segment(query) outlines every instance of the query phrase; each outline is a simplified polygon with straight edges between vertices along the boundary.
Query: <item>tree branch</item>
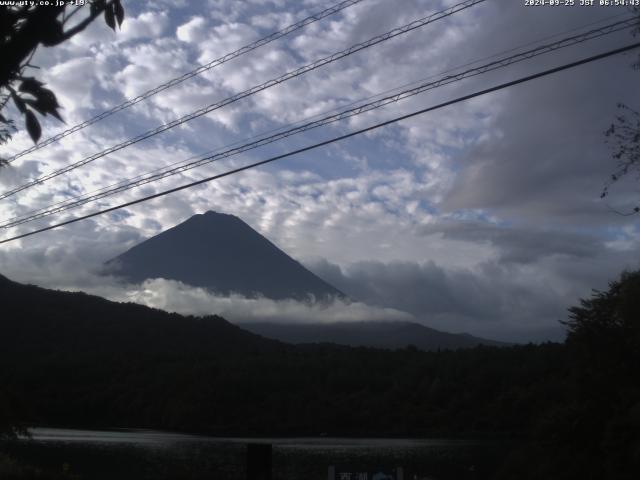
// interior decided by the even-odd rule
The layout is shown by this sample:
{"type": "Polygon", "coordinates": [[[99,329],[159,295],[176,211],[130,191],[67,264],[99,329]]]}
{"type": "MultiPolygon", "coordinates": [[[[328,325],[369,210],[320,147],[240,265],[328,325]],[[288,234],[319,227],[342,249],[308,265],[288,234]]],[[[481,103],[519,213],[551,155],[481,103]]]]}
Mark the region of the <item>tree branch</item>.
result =
{"type": "Polygon", "coordinates": [[[113,0],[98,8],[98,9],[92,13],[84,20],[64,33],[59,41],[55,45],[63,42],[69,39],[78,33],[82,31],[101,14],[109,7],[113,4],[113,0]]]}

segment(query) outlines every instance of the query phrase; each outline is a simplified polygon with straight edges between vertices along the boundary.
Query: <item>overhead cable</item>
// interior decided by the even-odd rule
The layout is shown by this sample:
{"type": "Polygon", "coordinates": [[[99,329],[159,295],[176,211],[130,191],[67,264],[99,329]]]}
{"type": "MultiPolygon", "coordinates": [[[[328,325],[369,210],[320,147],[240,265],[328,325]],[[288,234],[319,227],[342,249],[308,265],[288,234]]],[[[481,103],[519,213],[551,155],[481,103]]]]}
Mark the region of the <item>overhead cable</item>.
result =
{"type": "Polygon", "coordinates": [[[159,126],[151,130],[74,163],[0,194],[0,200],[7,198],[15,194],[83,166],[107,155],[149,138],[213,111],[274,86],[305,74],[311,71],[351,55],[360,51],[427,25],[487,0],[467,0],[444,10],[394,29],[386,33],[374,37],[364,42],[356,44],[346,49],[328,56],[289,72],[281,76],[258,85],[220,101],[209,105],[173,121],[159,126]]]}
{"type": "Polygon", "coordinates": [[[212,69],[240,56],[250,52],[303,28],[308,25],[341,11],[365,0],[346,0],[305,18],[280,30],[242,47],[180,76],[172,79],[120,104],[89,119],[73,126],[64,131],[42,141],[35,145],[8,158],[6,162],[10,163],[23,156],[33,152],[100,121],[118,112],[128,108],[161,92],[177,85],[202,73],[212,69]]]}
{"type": "Polygon", "coordinates": [[[237,168],[212,176],[118,205],[35,230],[14,236],[6,239],[0,240],[0,244],[10,242],[74,223],[158,198],[235,174],[302,153],[343,140],[432,111],[513,86],[599,60],[640,47],[640,41],[632,44],[603,53],[530,75],[451,100],[443,103],[407,114],[315,144],[237,168]]]}
{"type": "Polygon", "coordinates": [[[448,75],[434,81],[421,83],[370,102],[364,103],[289,129],[210,155],[201,155],[195,160],[161,169],[126,180],[111,187],[89,195],[79,196],[9,220],[0,224],[0,228],[9,228],[62,212],[156,181],[269,144],[294,135],[371,111],[445,85],[512,65],[541,55],[588,41],[634,26],[636,22],[635,18],[629,18],[548,44],[542,45],[532,49],[454,74],[448,75]]]}

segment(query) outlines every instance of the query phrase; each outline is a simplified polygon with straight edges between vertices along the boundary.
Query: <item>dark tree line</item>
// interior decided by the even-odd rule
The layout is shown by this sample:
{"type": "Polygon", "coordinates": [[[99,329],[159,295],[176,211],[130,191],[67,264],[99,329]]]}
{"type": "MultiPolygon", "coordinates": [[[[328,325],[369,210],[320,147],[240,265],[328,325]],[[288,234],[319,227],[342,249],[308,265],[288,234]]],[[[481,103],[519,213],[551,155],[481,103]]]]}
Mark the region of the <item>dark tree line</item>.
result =
{"type": "Polygon", "coordinates": [[[640,271],[622,274],[620,279],[611,283],[607,291],[594,291],[591,298],[581,300],[580,305],[571,308],[568,322],[568,336],[564,346],[566,364],[560,367],[567,373],[561,396],[550,395],[541,413],[533,423],[526,448],[515,452],[510,459],[505,477],[528,479],[550,478],[557,479],[635,479],[640,469],[640,342],[640,271]]]}
{"type": "Polygon", "coordinates": [[[412,347],[394,351],[321,345],[294,347],[250,334],[216,317],[185,317],[131,304],[118,304],[87,295],[51,291],[4,281],[0,286],[0,302],[7,313],[0,323],[0,383],[16,408],[10,423],[83,427],[142,427],[207,433],[218,435],[339,435],[510,438],[516,440],[502,468],[502,478],[626,479],[640,469],[640,384],[637,373],[640,362],[640,271],[625,274],[605,292],[597,292],[570,311],[567,343],[505,347],[483,347],[454,351],[424,352],[412,347]]]}

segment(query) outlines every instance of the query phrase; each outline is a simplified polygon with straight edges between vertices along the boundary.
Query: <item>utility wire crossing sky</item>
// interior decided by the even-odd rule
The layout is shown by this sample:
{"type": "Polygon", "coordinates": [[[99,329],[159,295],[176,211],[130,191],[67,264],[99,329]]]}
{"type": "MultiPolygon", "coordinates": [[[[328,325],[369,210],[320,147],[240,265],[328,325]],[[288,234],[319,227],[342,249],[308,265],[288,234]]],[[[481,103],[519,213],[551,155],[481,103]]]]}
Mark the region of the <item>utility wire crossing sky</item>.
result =
{"type": "Polygon", "coordinates": [[[42,141],[6,160],[10,163],[20,157],[44,147],[82,129],[149,98],[163,91],[178,85],[200,74],[281,38],[324,18],[337,13],[364,0],[346,0],[280,30],[242,47],[180,76],[158,86],[120,104],[72,127],[60,133],[42,141]]]}
{"type": "Polygon", "coordinates": [[[430,24],[477,4],[486,0],[469,0],[447,9],[414,21],[341,51],[325,57],[289,72],[220,101],[208,105],[182,117],[162,125],[119,144],[106,149],[63,168],[33,180],[0,195],[0,200],[7,198],[29,188],[88,164],[111,153],[118,151],[171,129],[223,107],[230,105],[245,98],[329,64],[340,60],[358,52],[430,24]]]}
{"type": "Polygon", "coordinates": [[[369,319],[410,318],[437,329],[511,341],[561,339],[566,308],[626,270],[640,268],[640,228],[636,217],[615,215],[611,210],[626,211],[640,194],[636,181],[616,182],[606,200],[599,199],[603,184],[617,166],[603,136],[624,104],[637,110],[637,72],[630,67],[639,57],[633,49],[507,89],[506,84],[628,46],[638,12],[610,7],[530,8],[511,0],[453,3],[437,0],[365,0],[327,4],[319,0],[269,2],[142,0],[129,4],[121,31],[114,33],[100,21],[57,48],[39,50],[31,62],[41,68],[33,74],[55,92],[64,108],[65,126],[45,117],[41,123],[50,138],[35,146],[22,130],[3,149],[3,157],[15,160],[0,172],[0,209],[5,240],[0,251],[0,272],[15,280],[57,288],[80,289],[118,300],[132,299],[170,310],[199,303],[199,311],[223,312],[232,320],[243,311],[261,312],[253,301],[217,297],[165,282],[123,286],[92,273],[106,261],[145,239],[209,209],[236,215],[325,280],[368,305],[360,309],[337,303],[322,313],[304,305],[262,305],[283,318],[369,319]],[[373,48],[360,48],[372,39],[381,39],[373,48]],[[430,18],[424,29],[410,26],[430,18]],[[251,168],[268,161],[270,168],[251,168]],[[51,227],[46,235],[30,234],[51,227]],[[491,94],[478,93],[503,86],[491,94]]]}
{"type": "Polygon", "coordinates": [[[357,107],[348,109],[270,136],[209,156],[157,173],[141,179],[134,179],[97,194],[91,195],[83,198],[79,197],[61,206],[53,205],[29,215],[13,219],[0,225],[0,228],[9,228],[62,212],[112,195],[198,167],[286,138],[292,135],[383,107],[391,103],[403,100],[437,87],[455,82],[499,68],[503,68],[517,62],[530,59],[540,55],[564,48],[609,34],[634,27],[637,22],[635,18],[630,18],[576,35],[517,54],[504,58],[455,74],[446,76],[438,80],[424,83],[372,102],[366,103],[357,107]]]}
{"type": "Polygon", "coordinates": [[[639,42],[598,55],[579,60],[559,67],[541,72],[477,92],[431,107],[408,114],[344,135],[300,149],[239,168],[178,187],[130,202],[54,225],[6,239],[0,241],[0,244],[16,240],[47,231],[93,217],[160,197],[244,171],[311,150],[358,135],[419,115],[509,87],[578,66],[632,50],[640,47],[639,42]]]}

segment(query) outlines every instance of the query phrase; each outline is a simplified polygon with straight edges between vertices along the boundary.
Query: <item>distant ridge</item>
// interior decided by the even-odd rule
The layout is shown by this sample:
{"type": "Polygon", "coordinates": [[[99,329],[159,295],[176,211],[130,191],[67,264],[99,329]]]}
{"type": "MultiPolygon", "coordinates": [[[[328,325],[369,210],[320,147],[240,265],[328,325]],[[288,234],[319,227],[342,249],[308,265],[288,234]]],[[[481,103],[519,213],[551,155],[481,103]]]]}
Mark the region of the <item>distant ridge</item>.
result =
{"type": "Polygon", "coordinates": [[[305,300],[312,296],[319,300],[345,296],[344,294],[305,268],[236,216],[209,211],[204,214],[194,215],[186,221],[155,236],[135,246],[126,252],[106,263],[106,271],[130,282],[139,283],[152,278],[162,278],[179,281],[192,286],[204,288],[225,295],[236,293],[247,297],[262,296],[277,300],[289,298],[305,300]]]}
{"type": "Polygon", "coordinates": [[[468,334],[455,334],[439,331],[414,322],[400,321],[364,321],[360,322],[319,323],[309,324],[261,323],[257,322],[247,323],[237,323],[241,328],[261,336],[293,344],[326,343],[356,347],[368,347],[388,349],[397,349],[412,346],[422,350],[429,351],[444,349],[454,350],[464,348],[472,348],[479,345],[494,346],[506,346],[510,344],[472,336],[468,334]]]}
{"type": "Polygon", "coordinates": [[[47,359],[51,352],[64,352],[68,354],[87,354],[92,356],[128,354],[132,353],[136,355],[161,354],[181,355],[194,354],[212,355],[254,351],[269,352],[281,348],[282,344],[248,332],[216,315],[202,317],[184,316],[132,303],[119,303],[81,292],[58,291],[14,282],[0,274],[0,301],[3,313],[0,317],[0,349],[4,355],[12,355],[16,358],[47,359]]]}
{"type": "MultiPolygon", "coordinates": [[[[346,297],[343,293],[312,273],[236,216],[210,211],[193,216],[184,222],[144,241],[106,263],[105,272],[119,277],[128,282],[140,283],[148,279],[159,278],[178,281],[191,286],[203,288],[221,295],[237,294],[247,297],[263,296],[275,300],[292,299],[305,301],[311,298],[321,301],[346,297]]],[[[479,345],[504,346],[508,344],[462,334],[455,334],[439,331],[414,322],[382,321],[365,321],[357,322],[319,323],[238,322],[242,328],[264,337],[292,344],[317,344],[326,343],[346,346],[391,349],[401,349],[412,345],[422,350],[472,348],[479,345]]]]}

